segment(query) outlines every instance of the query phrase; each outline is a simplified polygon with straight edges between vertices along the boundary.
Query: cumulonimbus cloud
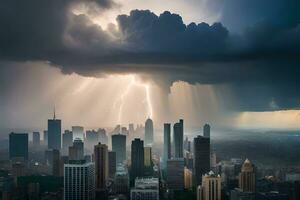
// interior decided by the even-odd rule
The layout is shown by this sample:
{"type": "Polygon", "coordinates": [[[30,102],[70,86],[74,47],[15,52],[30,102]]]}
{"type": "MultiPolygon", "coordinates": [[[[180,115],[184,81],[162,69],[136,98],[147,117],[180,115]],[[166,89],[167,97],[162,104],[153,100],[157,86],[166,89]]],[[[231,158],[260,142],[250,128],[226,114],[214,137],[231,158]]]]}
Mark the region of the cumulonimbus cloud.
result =
{"type": "MultiPolygon", "coordinates": [[[[238,35],[233,34],[220,23],[209,24],[199,23],[184,24],[180,16],[166,11],[158,16],[148,10],[132,10],[129,15],[118,15],[116,25],[110,25],[107,30],[103,30],[99,25],[95,24],[84,14],[76,15],[71,10],[73,4],[91,2],[76,0],[57,0],[47,1],[31,0],[27,1],[3,0],[0,4],[0,58],[4,61],[33,61],[38,60],[48,61],[61,68],[63,72],[74,72],[79,74],[91,76],[96,74],[115,73],[138,73],[150,77],[158,77],[169,84],[178,80],[212,84],[225,83],[231,85],[240,95],[240,99],[246,102],[246,97],[240,89],[249,90],[247,94],[256,93],[253,84],[259,83],[262,87],[258,100],[246,105],[241,104],[242,109],[251,110],[261,110],[268,109],[270,99],[276,99],[279,109],[294,108],[299,106],[296,100],[300,100],[300,95],[293,94],[294,88],[299,87],[300,41],[300,27],[298,22],[277,24],[269,21],[262,22],[248,29],[245,33],[238,35]],[[292,96],[290,100],[280,100],[279,95],[292,96]],[[278,87],[271,87],[274,81],[278,87]]],[[[108,9],[115,5],[111,0],[97,0],[92,2],[104,9],[108,9]]]]}

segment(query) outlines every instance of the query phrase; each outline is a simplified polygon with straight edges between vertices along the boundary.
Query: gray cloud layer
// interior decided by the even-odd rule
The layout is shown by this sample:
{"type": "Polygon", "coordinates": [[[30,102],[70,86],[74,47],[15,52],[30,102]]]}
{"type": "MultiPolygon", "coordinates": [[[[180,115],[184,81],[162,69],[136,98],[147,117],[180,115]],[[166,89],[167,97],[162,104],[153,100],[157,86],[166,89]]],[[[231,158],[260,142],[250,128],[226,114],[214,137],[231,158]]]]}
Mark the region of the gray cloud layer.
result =
{"type": "MultiPolygon", "coordinates": [[[[30,61],[40,60],[49,61],[67,73],[75,72],[84,75],[94,75],[104,73],[126,73],[135,72],[154,79],[159,79],[168,84],[178,80],[213,84],[224,83],[230,85],[234,95],[239,99],[238,109],[245,110],[262,110],[299,108],[300,96],[296,91],[299,87],[300,63],[300,34],[299,15],[295,14],[294,9],[299,3],[293,1],[280,2],[286,14],[290,10],[292,14],[286,15],[284,13],[277,24],[273,14],[258,23],[252,24],[241,34],[237,35],[233,34],[219,22],[209,25],[205,23],[185,25],[180,16],[169,12],[165,12],[158,16],[150,11],[133,10],[129,15],[120,15],[117,19],[117,26],[111,24],[107,31],[95,24],[85,15],[74,15],[71,11],[72,5],[85,2],[80,0],[57,0],[47,1],[31,0],[27,1],[3,0],[0,4],[0,58],[4,61],[30,61]],[[276,107],[270,106],[271,102],[276,102],[276,107]]],[[[116,5],[111,1],[107,0],[87,1],[104,10],[116,5]]],[[[232,16],[224,15],[224,22],[232,16]]],[[[270,13],[271,8],[262,7],[270,13]]],[[[243,19],[237,19],[238,24],[243,19]]],[[[248,14],[255,18],[253,14],[248,14]]],[[[249,21],[246,16],[245,21],[249,21]]]]}

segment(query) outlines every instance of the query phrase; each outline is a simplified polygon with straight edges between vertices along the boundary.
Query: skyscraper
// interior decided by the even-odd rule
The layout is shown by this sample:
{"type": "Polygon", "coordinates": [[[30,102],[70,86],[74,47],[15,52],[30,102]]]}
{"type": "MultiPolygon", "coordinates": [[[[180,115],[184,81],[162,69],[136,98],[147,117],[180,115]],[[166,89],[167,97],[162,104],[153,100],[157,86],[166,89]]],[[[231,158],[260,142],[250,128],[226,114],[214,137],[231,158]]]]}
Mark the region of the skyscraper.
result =
{"type": "Polygon", "coordinates": [[[73,145],[69,147],[69,160],[83,160],[84,158],[84,144],[81,139],[77,138],[76,138],[73,143],[73,145]]]}
{"type": "Polygon", "coordinates": [[[112,151],[109,151],[108,154],[109,171],[109,176],[110,178],[114,178],[116,171],[116,165],[117,167],[116,158],[116,152],[112,151]]]}
{"type": "Polygon", "coordinates": [[[123,163],[126,159],[126,137],[125,135],[117,134],[116,135],[112,135],[112,151],[116,152],[116,157],[117,163],[123,163]]]}
{"type": "Polygon", "coordinates": [[[202,181],[202,176],[210,171],[210,139],[206,137],[200,136],[196,136],[198,137],[194,138],[194,174],[195,182],[196,186],[200,185],[202,181]]]}
{"type": "Polygon", "coordinates": [[[251,162],[247,159],[246,159],[242,166],[240,175],[239,176],[239,188],[242,189],[243,192],[255,192],[256,182],[255,173],[254,168],[251,162]]]}
{"type": "Polygon", "coordinates": [[[19,158],[26,160],[28,160],[28,134],[26,133],[13,133],[13,132],[9,134],[9,157],[10,159],[19,158]]]}
{"type": "Polygon", "coordinates": [[[64,200],[94,200],[95,198],[95,171],[94,164],[92,163],[86,163],[86,162],[82,160],[80,161],[71,161],[67,164],[64,165],[64,200]]]}
{"type": "Polygon", "coordinates": [[[208,137],[209,139],[210,135],[210,125],[209,124],[205,124],[203,127],[203,135],[204,137],[208,137]]]}
{"type": "Polygon", "coordinates": [[[71,131],[67,130],[66,129],[63,135],[63,143],[62,147],[65,153],[66,153],[69,147],[72,146],[73,142],[73,135],[71,131]]]}
{"type": "Polygon", "coordinates": [[[141,177],[143,176],[144,168],[144,142],[141,140],[136,138],[136,139],[133,140],[131,146],[131,167],[130,176],[131,182],[135,180],[136,177],[141,177]]]}
{"type": "Polygon", "coordinates": [[[35,146],[36,147],[40,145],[40,133],[38,132],[33,132],[32,138],[33,146],[35,146]]]}
{"type": "Polygon", "coordinates": [[[52,157],[53,161],[52,166],[52,175],[55,176],[60,176],[60,154],[59,150],[55,149],[53,149],[52,152],[52,157]]]}
{"type": "Polygon", "coordinates": [[[197,187],[197,200],[221,200],[221,178],[219,175],[215,175],[214,172],[210,171],[209,173],[204,175],[202,179],[202,184],[197,187]]]}
{"type": "Polygon", "coordinates": [[[164,141],[163,158],[164,168],[166,168],[167,162],[167,160],[171,158],[171,124],[167,123],[165,123],[164,126],[164,141]]]}
{"type": "Polygon", "coordinates": [[[173,135],[174,133],[174,153],[175,153],[174,157],[177,158],[183,158],[183,137],[184,133],[183,125],[183,121],[181,118],[178,123],[175,123],[173,129],[174,127],[173,135]]]}
{"type": "Polygon", "coordinates": [[[55,112],[54,110],[54,115],[53,119],[49,119],[48,122],[48,149],[55,149],[60,150],[61,148],[61,120],[57,119],[56,120],[55,112]]]}
{"type": "Polygon", "coordinates": [[[172,190],[183,190],[184,188],[184,159],[182,158],[176,158],[172,159],[169,159],[167,162],[167,184],[169,189],[172,190]]]}
{"type": "Polygon", "coordinates": [[[104,190],[106,185],[106,181],[107,181],[109,173],[108,164],[108,149],[107,145],[103,144],[102,144],[99,142],[98,144],[94,146],[94,156],[95,168],[96,186],[96,190],[104,190]]]}
{"type": "Polygon", "coordinates": [[[153,127],[153,121],[149,118],[148,118],[145,123],[145,146],[152,145],[154,141],[153,130],[154,132],[153,127]]]}
{"type": "Polygon", "coordinates": [[[84,139],[84,128],[81,126],[72,126],[73,139],[79,138],[80,139],[83,141],[84,139]]]}

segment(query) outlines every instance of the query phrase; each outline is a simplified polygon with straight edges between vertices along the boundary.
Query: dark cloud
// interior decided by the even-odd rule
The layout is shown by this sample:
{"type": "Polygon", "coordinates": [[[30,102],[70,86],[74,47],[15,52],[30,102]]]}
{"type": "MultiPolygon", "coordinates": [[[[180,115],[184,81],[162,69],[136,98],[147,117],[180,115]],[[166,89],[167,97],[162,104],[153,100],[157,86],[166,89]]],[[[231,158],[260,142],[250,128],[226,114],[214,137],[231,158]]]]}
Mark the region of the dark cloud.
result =
{"type": "MultiPolygon", "coordinates": [[[[60,0],[45,1],[35,0],[24,1],[4,0],[0,2],[0,59],[7,61],[48,61],[61,68],[63,72],[69,73],[73,72],[84,75],[95,75],[107,73],[139,73],[144,77],[162,81],[169,86],[173,81],[181,80],[193,83],[218,84],[226,84],[230,86],[233,95],[239,100],[238,109],[245,110],[261,110],[298,108],[300,97],[295,91],[299,88],[300,40],[299,16],[292,5],[298,5],[297,1],[276,2],[275,11],[263,4],[258,4],[259,9],[266,10],[266,16],[262,18],[252,12],[248,14],[252,20],[242,34],[234,34],[219,22],[211,25],[205,23],[195,24],[184,24],[180,16],[166,11],[158,16],[147,10],[134,10],[128,15],[121,15],[117,17],[117,25],[112,25],[106,30],[95,24],[86,15],[74,15],[71,11],[72,6],[78,3],[92,3],[104,9],[108,9],[115,5],[114,1],[104,0],[100,1],[60,0]],[[278,21],[274,20],[277,12],[282,14],[278,21]]],[[[232,19],[225,11],[223,20],[232,19]]],[[[241,16],[241,20],[248,23],[248,17],[241,16]]],[[[251,3],[250,10],[256,5],[251,3]]],[[[242,8],[247,4],[243,4],[239,7],[242,8]]],[[[222,95],[226,96],[223,91],[222,95]]]]}

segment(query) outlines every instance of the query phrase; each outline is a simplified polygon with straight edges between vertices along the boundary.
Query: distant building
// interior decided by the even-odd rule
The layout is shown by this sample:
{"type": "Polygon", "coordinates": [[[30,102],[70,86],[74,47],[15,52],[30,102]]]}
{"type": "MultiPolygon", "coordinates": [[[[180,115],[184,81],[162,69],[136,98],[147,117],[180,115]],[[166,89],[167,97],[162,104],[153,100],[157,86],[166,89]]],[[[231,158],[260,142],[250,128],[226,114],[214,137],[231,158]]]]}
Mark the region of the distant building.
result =
{"type": "Polygon", "coordinates": [[[173,134],[174,134],[173,138],[174,142],[174,157],[177,158],[183,158],[183,136],[184,134],[183,121],[181,118],[178,123],[175,123],[173,129],[174,129],[173,134]]]}
{"type": "Polygon", "coordinates": [[[144,147],[144,166],[147,167],[151,167],[152,165],[152,152],[151,147],[144,147]]]}
{"type": "Polygon", "coordinates": [[[72,147],[73,141],[73,133],[71,131],[67,130],[66,129],[63,135],[63,144],[62,148],[64,149],[68,149],[71,145],[72,147]]]}
{"type": "MultiPolygon", "coordinates": [[[[87,130],[85,135],[86,135],[85,139],[85,143],[86,147],[87,148],[91,150],[95,147],[94,146],[98,144],[99,140],[99,135],[97,131],[93,130],[87,130]]],[[[101,141],[100,142],[103,144],[101,141]]]]}
{"type": "Polygon", "coordinates": [[[163,160],[164,166],[162,167],[166,168],[167,164],[167,160],[171,158],[171,124],[167,123],[165,123],[164,126],[164,139],[163,156],[163,160]]]}
{"type": "Polygon", "coordinates": [[[244,192],[240,189],[239,188],[235,188],[235,189],[230,191],[230,200],[256,200],[255,195],[255,193],[251,192],[244,192]]]}
{"type": "Polygon", "coordinates": [[[210,139],[206,137],[200,136],[196,136],[198,137],[194,138],[194,164],[194,171],[195,185],[197,186],[201,184],[202,182],[202,176],[210,171],[210,139]]]}
{"type": "Polygon", "coordinates": [[[135,184],[134,188],[131,189],[130,199],[133,200],[159,200],[159,182],[158,178],[136,178],[135,180],[135,184]]]}
{"type": "Polygon", "coordinates": [[[206,137],[210,138],[210,125],[209,124],[205,124],[203,127],[203,136],[206,137]]]}
{"type": "Polygon", "coordinates": [[[221,200],[221,178],[219,175],[215,175],[214,172],[210,171],[209,173],[204,175],[202,179],[202,184],[197,187],[197,200],[221,200]]]}
{"type": "Polygon", "coordinates": [[[183,190],[184,188],[184,159],[182,158],[176,158],[172,159],[169,159],[167,162],[167,184],[169,189],[172,190],[183,190]]]}
{"type": "Polygon", "coordinates": [[[239,188],[242,189],[243,192],[255,192],[256,182],[255,173],[254,168],[251,162],[247,159],[246,159],[242,166],[241,172],[239,176],[239,188]]]}
{"type": "Polygon", "coordinates": [[[133,181],[138,177],[142,177],[144,173],[144,142],[141,140],[136,138],[136,139],[133,140],[131,146],[131,164],[130,177],[131,181],[133,181]]]}
{"type": "Polygon", "coordinates": [[[47,147],[48,143],[48,132],[49,131],[45,130],[43,132],[43,137],[44,145],[46,145],[47,147]]]}
{"type": "Polygon", "coordinates": [[[32,138],[33,146],[38,147],[40,144],[40,133],[38,132],[33,132],[32,138]]]}
{"type": "Polygon", "coordinates": [[[123,163],[126,159],[126,136],[124,135],[118,134],[110,136],[112,137],[112,151],[116,152],[116,157],[117,163],[123,163]]]}
{"type": "Polygon", "coordinates": [[[60,119],[56,119],[55,113],[54,111],[54,115],[53,119],[49,119],[48,122],[48,149],[55,149],[60,150],[61,148],[61,121],[60,119]]]}
{"type": "Polygon", "coordinates": [[[11,159],[15,159],[13,158],[28,160],[28,134],[26,133],[13,133],[13,132],[9,134],[9,158],[11,159]]]}
{"type": "Polygon", "coordinates": [[[97,132],[98,132],[98,140],[103,144],[109,145],[108,144],[108,137],[106,133],[106,130],[102,128],[99,128],[97,132]]]}
{"type": "Polygon", "coordinates": [[[153,121],[149,118],[148,118],[145,123],[145,146],[152,146],[152,145],[154,141],[154,134],[153,121]]]}
{"type": "Polygon", "coordinates": [[[134,129],[134,124],[132,123],[129,124],[129,128],[128,131],[129,129],[129,134],[133,134],[135,130],[134,129]]]}
{"type": "Polygon", "coordinates": [[[94,156],[95,168],[96,186],[96,190],[105,190],[106,186],[106,182],[108,179],[109,172],[108,165],[108,149],[107,145],[103,144],[100,143],[94,146],[94,156]]]}
{"type": "Polygon", "coordinates": [[[64,200],[94,200],[95,198],[95,171],[94,164],[92,163],[87,163],[84,161],[70,161],[70,163],[64,165],[64,200]]]}
{"type": "Polygon", "coordinates": [[[184,188],[187,189],[191,189],[193,185],[192,186],[193,181],[193,177],[192,170],[189,169],[185,167],[184,170],[184,188]]]}
{"type": "Polygon", "coordinates": [[[109,176],[110,178],[114,178],[116,171],[116,165],[117,167],[116,158],[116,152],[112,151],[109,151],[108,154],[108,162],[109,172],[109,176]]]}
{"type": "Polygon", "coordinates": [[[69,160],[84,160],[84,144],[81,139],[77,138],[76,138],[73,143],[73,145],[69,147],[69,160]]]}
{"type": "Polygon", "coordinates": [[[79,138],[80,139],[83,141],[84,141],[84,127],[80,126],[72,126],[73,139],[79,138]]]}

